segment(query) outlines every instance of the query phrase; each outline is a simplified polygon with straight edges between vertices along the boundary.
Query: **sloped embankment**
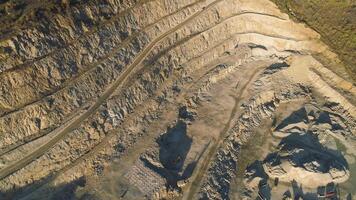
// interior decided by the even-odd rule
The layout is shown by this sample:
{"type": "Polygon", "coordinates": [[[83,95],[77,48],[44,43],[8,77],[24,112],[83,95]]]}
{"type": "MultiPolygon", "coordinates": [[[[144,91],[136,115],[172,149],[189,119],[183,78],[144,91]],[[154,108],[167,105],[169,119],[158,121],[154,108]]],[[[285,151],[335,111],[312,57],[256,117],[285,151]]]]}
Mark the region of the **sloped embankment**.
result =
{"type": "MultiPolygon", "coordinates": [[[[301,99],[326,108],[339,115],[350,131],[355,129],[355,108],[351,99],[355,94],[353,85],[325,68],[314,56],[316,52],[328,56],[333,55],[325,44],[319,41],[319,35],[301,24],[296,24],[278,10],[274,4],[266,0],[251,1],[245,0],[123,0],[110,0],[104,1],[88,0],[80,3],[62,1],[62,7],[50,12],[52,4],[24,4],[24,19],[29,19],[31,23],[23,25],[20,19],[16,23],[20,28],[12,30],[1,38],[0,95],[0,197],[6,199],[26,199],[85,198],[89,196],[101,199],[183,198],[188,199],[204,198],[221,199],[228,198],[238,162],[240,148],[264,119],[271,119],[280,103],[290,104],[301,99]],[[50,17],[34,18],[38,10],[50,17]]],[[[3,23],[13,18],[6,14],[3,23]]],[[[10,0],[1,6],[12,4],[10,0]]],[[[353,133],[339,137],[351,137],[353,133]]]]}

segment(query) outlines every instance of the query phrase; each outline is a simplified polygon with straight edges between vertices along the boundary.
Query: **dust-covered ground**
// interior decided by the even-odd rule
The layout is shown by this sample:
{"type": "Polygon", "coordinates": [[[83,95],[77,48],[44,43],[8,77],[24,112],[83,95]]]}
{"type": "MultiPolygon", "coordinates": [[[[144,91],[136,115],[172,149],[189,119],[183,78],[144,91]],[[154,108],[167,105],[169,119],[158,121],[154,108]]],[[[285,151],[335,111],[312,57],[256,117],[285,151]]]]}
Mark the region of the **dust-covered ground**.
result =
{"type": "Polygon", "coordinates": [[[324,196],[353,199],[355,189],[355,143],[356,117],[355,100],[356,90],[348,72],[337,55],[321,40],[319,34],[305,25],[293,21],[269,0],[109,0],[65,1],[42,3],[35,1],[23,4],[9,0],[1,3],[2,23],[12,23],[19,27],[4,33],[0,40],[0,199],[205,199],[288,199],[292,198],[313,199],[324,196]],[[36,19],[38,10],[46,17],[36,19]],[[331,67],[333,63],[339,63],[337,71],[331,67]],[[18,21],[14,16],[23,16],[18,21]],[[25,19],[32,23],[24,24],[25,19]]]}

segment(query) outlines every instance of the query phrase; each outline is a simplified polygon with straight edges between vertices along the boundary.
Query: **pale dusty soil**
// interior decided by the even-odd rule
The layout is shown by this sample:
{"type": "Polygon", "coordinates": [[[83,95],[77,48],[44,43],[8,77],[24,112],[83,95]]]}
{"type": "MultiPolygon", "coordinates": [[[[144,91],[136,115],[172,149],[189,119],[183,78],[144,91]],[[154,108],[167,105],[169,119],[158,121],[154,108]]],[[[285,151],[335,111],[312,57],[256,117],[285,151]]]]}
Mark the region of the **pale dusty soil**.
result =
{"type": "MultiPolygon", "coordinates": [[[[324,66],[315,56],[322,55],[327,59],[335,60],[339,59],[320,39],[318,34],[304,25],[295,23],[269,0],[183,0],[99,1],[91,0],[86,3],[71,5],[62,13],[52,13],[54,17],[38,21],[37,26],[26,26],[1,39],[0,66],[0,199],[78,199],[82,198],[117,199],[240,199],[244,185],[243,175],[247,166],[256,160],[264,160],[270,153],[275,151],[281,140],[272,135],[275,127],[294,111],[306,104],[312,104],[334,116],[333,121],[317,127],[316,133],[322,144],[328,147],[340,147],[349,165],[349,178],[341,183],[343,192],[349,191],[354,184],[354,145],[356,127],[355,86],[324,66]]],[[[283,188],[272,188],[272,197],[279,196],[290,183],[282,183],[283,188]]],[[[292,129],[282,133],[289,135],[292,129]]]]}

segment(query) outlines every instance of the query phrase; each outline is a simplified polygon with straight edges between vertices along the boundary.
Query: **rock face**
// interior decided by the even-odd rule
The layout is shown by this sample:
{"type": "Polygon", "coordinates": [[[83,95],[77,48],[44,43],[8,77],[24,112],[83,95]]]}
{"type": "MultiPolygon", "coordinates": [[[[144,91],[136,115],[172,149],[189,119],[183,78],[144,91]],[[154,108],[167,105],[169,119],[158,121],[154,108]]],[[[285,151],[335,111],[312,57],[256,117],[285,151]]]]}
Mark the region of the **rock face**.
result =
{"type": "Polygon", "coordinates": [[[274,132],[277,137],[283,137],[278,147],[278,151],[268,155],[264,162],[265,172],[272,178],[278,178],[282,181],[286,182],[290,182],[294,180],[300,183],[307,187],[317,187],[322,185],[326,185],[331,182],[340,183],[345,182],[349,177],[349,173],[347,161],[342,154],[320,143],[319,137],[323,137],[328,132],[332,132],[344,135],[348,134],[347,127],[340,123],[340,118],[333,114],[325,111],[321,111],[317,108],[311,105],[307,105],[283,120],[281,124],[277,126],[274,132]]]}
{"type": "MultiPolygon", "coordinates": [[[[18,1],[9,0],[0,4],[1,24],[14,23],[11,29],[0,27],[0,149],[0,199],[168,199],[172,198],[197,199],[227,199],[238,162],[240,147],[249,139],[253,130],[261,124],[262,120],[271,118],[281,103],[293,106],[293,102],[301,99],[326,109],[337,116],[347,134],[329,130],[338,137],[354,138],[356,112],[353,102],[356,91],[354,84],[346,81],[322,65],[314,56],[322,54],[329,59],[339,59],[319,39],[319,35],[302,24],[295,24],[269,0],[154,0],[18,1]]],[[[345,172],[334,163],[316,163],[328,169],[315,169],[327,173],[339,168],[338,173],[345,172]]],[[[288,162],[296,156],[285,144],[283,151],[290,153],[288,162]]],[[[312,149],[302,149],[314,156],[319,154],[312,149]]],[[[291,128],[283,127],[278,130],[283,134],[291,128]]],[[[328,155],[327,161],[335,157],[328,155]]]]}
{"type": "Polygon", "coordinates": [[[283,139],[278,146],[278,151],[268,155],[264,162],[264,167],[267,174],[273,178],[278,178],[286,182],[290,182],[294,180],[307,186],[312,187],[316,185],[326,185],[331,182],[339,183],[344,182],[349,178],[348,164],[343,155],[329,147],[320,143],[320,138],[329,133],[336,133],[342,135],[350,134],[350,130],[341,122],[341,118],[334,114],[320,109],[312,105],[306,105],[306,106],[294,112],[280,123],[272,134],[283,139]]]}
{"type": "Polygon", "coordinates": [[[349,176],[349,172],[346,166],[346,161],[341,162],[339,157],[322,149],[322,147],[318,146],[314,143],[309,144],[305,144],[308,140],[305,138],[299,140],[291,137],[286,141],[284,141],[280,148],[279,152],[270,155],[265,162],[266,173],[272,178],[278,178],[282,181],[287,182],[296,181],[303,184],[308,187],[317,187],[321,185],[326,185],[331,182],[341,183],[347,180],[349,176]]]}

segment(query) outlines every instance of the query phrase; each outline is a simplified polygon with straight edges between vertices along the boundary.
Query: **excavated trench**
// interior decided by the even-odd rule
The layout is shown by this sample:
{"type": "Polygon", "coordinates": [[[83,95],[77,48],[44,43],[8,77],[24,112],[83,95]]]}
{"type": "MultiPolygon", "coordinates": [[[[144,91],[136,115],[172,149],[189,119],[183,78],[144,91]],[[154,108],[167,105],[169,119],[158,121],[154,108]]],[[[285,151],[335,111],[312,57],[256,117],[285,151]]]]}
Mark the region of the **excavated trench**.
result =
{"type": "Polygon", "coordinates": [[[327,59],[337,61],[338,57],[320,40],[317,33],[303,25],[295,23],[269,0],[142,0],[32,1],[20,3],[11,0],[0,3],[1,23],[13,23],[13,27],[0,26],[0,131],[0,199],[234,199],[254,199],[259,195],[268,199],[282,199],[284,194],[299,195],[306,199],[313,199],[314,189],[330,184],[322,180],[339,184],[341,195],[354,195],[352,189],[355,183],[355,150],[356,110],[354,106],[355,86],[334,73],[314,58],[321,55],[327,59]],[[288,168],[311,176],[315,181],[302,180],[288,168]],[[301,185],[308,186],[305,194],[290,192],[301,185]],[[280,182],[279,186],[272,185],[277,177],[280,182]]]}

